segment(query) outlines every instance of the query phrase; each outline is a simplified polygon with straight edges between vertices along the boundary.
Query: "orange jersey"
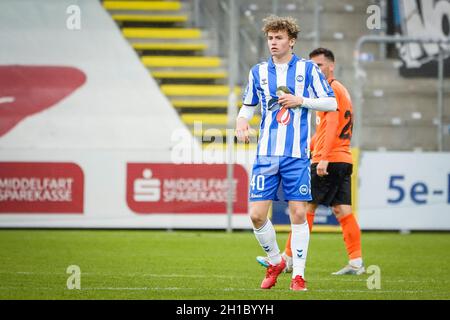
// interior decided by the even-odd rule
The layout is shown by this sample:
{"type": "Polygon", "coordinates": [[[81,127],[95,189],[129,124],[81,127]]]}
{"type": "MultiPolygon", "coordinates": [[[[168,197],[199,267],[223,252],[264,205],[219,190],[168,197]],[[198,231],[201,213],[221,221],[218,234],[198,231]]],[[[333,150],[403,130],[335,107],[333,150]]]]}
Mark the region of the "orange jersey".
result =
{"type": "Polygon", "coordinates": [[[335,94],[337,102],[337,111],[331,112],[316,112],[316,132],[311,141],[311,148],[313,156],[312,162],[317,163],[321,160],[327,160],[330,162],[339,162],[352,163],[352,157],[350,143],[353,126],[353,116],[351,98],[346,88],[341,83],[334,79],[330,79],[329,82],[335,94]]]}

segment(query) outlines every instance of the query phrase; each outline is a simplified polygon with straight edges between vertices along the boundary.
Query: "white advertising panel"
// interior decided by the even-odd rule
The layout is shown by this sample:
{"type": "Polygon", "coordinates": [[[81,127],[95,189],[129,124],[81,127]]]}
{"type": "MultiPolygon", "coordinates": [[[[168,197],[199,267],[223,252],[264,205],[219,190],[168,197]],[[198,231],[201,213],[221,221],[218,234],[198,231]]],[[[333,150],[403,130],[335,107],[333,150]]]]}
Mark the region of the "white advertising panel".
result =
{"type": "Polygon", "coordinates": [[[361,158],[359,174],[359,220],[362,229],[411,230],[450,230],[450,153],[381,152],[363,152],[361,158]]]}

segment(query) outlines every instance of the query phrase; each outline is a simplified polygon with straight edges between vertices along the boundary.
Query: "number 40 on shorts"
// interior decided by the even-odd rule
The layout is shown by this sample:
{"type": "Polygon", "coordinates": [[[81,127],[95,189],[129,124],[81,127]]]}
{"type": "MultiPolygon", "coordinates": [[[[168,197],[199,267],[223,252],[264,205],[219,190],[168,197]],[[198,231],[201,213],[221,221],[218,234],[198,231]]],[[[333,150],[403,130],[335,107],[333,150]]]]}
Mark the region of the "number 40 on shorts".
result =
{"type": "Polygon", "coordinates": [[[265,179],[264,175],[253,175],[252,177],[250,187],[251,185],[252,190],[255,190],[262,191],[264,190],[265,183],[265,179]]]}

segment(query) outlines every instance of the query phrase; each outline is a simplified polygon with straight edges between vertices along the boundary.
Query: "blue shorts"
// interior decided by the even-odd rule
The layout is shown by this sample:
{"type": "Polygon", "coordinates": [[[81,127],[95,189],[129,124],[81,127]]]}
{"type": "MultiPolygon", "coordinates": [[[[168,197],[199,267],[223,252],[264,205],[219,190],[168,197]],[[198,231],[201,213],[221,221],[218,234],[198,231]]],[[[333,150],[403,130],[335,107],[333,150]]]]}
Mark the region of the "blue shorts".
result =
{"type": "Polygon", "coordinates": [[[253,168],[250,182],[249,201],[257,201],[268,200],[277,201],[277,191],[281,181],[284,196],[284,200],[307,201],[312,201],[311,190],[310,160],[291,157],[277,156],[257,156],[253,168]]]}

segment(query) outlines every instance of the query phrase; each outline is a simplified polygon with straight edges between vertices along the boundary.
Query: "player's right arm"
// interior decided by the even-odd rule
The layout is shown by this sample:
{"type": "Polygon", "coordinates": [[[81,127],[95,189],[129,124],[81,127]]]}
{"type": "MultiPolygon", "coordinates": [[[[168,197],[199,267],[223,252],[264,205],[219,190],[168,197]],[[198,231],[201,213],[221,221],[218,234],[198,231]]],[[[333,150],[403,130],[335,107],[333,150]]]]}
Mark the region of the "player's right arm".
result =
{"type": "Polygon", "coordinates": [[[259,97],[256,89],[256,85],[255,80],[253,76],[253,70],[250,70],[248,84],[243,97],[243,104],[238,115],[236,122],[236,130],[235,134],[239,142],[249,143],[249,132],[251,129],[249,122],[253,117],[255,109],[259,102],[259,97]]]}

